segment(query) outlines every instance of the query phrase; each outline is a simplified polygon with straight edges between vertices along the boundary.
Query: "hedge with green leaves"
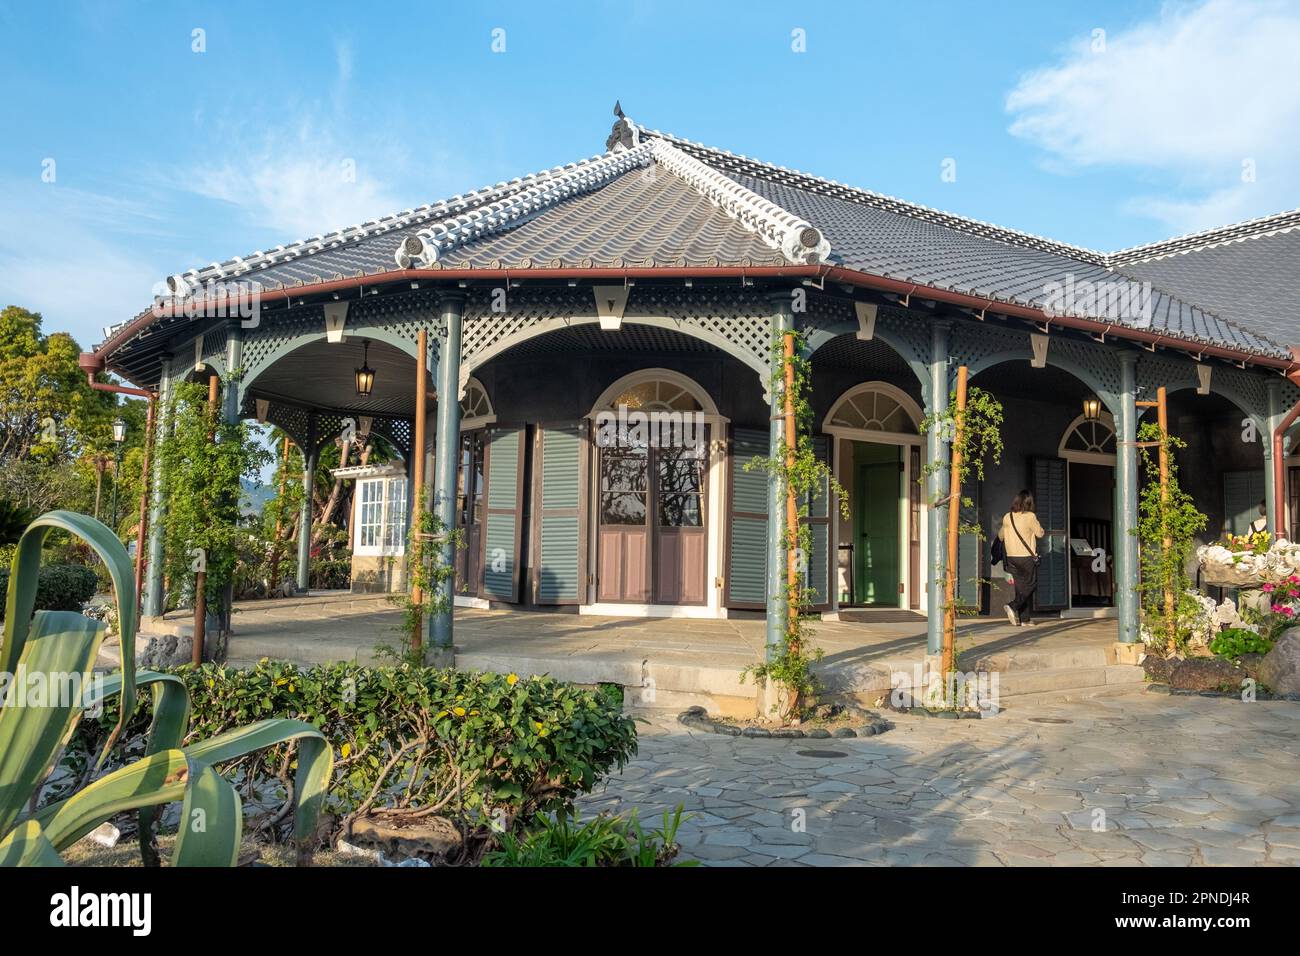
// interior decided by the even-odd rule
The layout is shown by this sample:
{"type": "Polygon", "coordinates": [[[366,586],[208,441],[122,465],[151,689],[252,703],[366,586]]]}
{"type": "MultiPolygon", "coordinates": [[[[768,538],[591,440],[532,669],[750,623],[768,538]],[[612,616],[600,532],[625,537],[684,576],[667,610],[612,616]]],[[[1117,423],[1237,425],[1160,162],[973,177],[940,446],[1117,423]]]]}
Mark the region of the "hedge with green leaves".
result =
{"type": "MultiPolygon", "coordinates": [[[[98,578],[94,569],[83,565],[61,564],[48,564],[41,567],[39,572],[35,610],[81,611],[83,605],[93,597],[98,587],[98,578]]],[[[10,566],[6,563],[0,570],[0,593],[7,593],[10,573],[10,566]]]]}
{"type": "MultiPolygon", "coordinates": [[[[547,678],[410,667],[369,667],[340,663],[307,668],[265,659],[247,671],[210,664],[176,670],[188,684],[193,708],[189,736],[203,738],[271,716],[297,718],[315,724],[335,746],[335,770],[326,809],[341,816],[366,808],[401,807],[409,809],[442,805],[437,812],[475,823],[529,820],[539,812],[563,809],[636,753],[636,727],[606,695],[547,678]]],[[[288,751],[255,754],[222,772],[236,775],[246,789],[291,779],[288,751]]],[[[83,721],[83,725],[105,733],[116,717],[107,711],[98,722],[83,721]]],[[[143,706],[132,727],[142,734],[147,727],[149,707],[143,706]]],[[[93,753],[94,740],[82,739],[77,746],[93,753]]]]}

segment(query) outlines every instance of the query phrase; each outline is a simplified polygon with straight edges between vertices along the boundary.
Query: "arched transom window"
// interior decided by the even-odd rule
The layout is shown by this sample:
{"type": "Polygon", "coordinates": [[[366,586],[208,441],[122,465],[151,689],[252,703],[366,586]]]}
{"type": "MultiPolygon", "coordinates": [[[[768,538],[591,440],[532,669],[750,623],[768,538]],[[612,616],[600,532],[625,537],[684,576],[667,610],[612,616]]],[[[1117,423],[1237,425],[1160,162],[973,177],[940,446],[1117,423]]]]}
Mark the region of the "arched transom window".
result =
{"type": "Polygon", "coordinates": [[[702,411],[703,407],[689,388],[683,385],[660,379],[656,379],[633,385],[620,393],[610,405],[614,408],[625,406],[629,409],[648,411],[702,411]]]}
{"type": "Polygon", "coordinates": [[[917,434],[917,427],[912,414],[899,398],[879,386],[849,393],[838,401],[827,418],[826,425],[870,431],[917,434]]]}
{"type": "Polygon", "coordinates": [[[606,388],[592,408],[591,416],[624,407],[629,411],[658,412],[699,412],[709,415],[717,415],[717,409],[705,390],[691,378],[669,369],[647,369],[623,377],[606,388]]]}
{"type": "Polygon", "coordinates": [[[495,420],[495,415],[491,402],[485,389],[479,380],[471,377],[466,385],[464,398],[460,402],[462,421],[462,429],[472,427],[479,424],[488,424],[495,420]]]}
{"type": "Polygon", "coordinates": [[[1060,457],[1080,461],[1091,461],[1101,463],[1113,463],[1116,455],[1116,438],[1113,419],[1109,414],[1103,414],[1100,418],[1091,420],[1083,416],[1076,418],[1066,430],[1059,447],[1060,457]]]}

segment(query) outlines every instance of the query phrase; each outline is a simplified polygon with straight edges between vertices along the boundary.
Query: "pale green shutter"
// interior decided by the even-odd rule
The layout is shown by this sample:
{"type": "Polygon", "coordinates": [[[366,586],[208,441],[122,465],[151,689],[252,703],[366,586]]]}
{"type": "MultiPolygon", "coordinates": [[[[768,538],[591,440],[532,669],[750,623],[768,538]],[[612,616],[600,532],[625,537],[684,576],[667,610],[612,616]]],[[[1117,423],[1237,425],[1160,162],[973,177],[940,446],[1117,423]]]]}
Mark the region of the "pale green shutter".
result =
{"type": "MultiPolygon", "coordinates": [[[[830,606],[831,587],[830,570],[833,565],[830,552],[831,538],[830,532],[832,508],[829,481],[823,478],[818,495],[809,499],[807,520],[811,538],[811,553],[809,557],[806,587],[814,593],[810,595],[811,608],[818,611],[827,610],[830,606]]],[[[812,443],[814,454],[829,466],[831,462],[831,439],[827,436],[813,436],[812,443]]]]}
{"type": "MultiPolygon", "coordinates": [[[[969,533],[963,530],[958,539],[958,569],[957,592],[960,605],[967,613],[977,613],[982,610],[982,587],[984,575],[983,560],[984,540],[974,533],[969,533]]],[[[962,529],[980,526],[980,484],[975,481],[967,481],[963,497],[971,499],[969,505],[963,502],[960,506],[959,522],[962,529]]]]}
{"type": "Polygon", "coordinates": [[[486,438],[485,463],[486,503],[482,541],[483,595],[488,598],[516,604],[519,599],[520,569],[520,545],[522,525],[524,429],[520,428],[493,428],[486,438]]]}
{"type": "Polygon", "coordinates": [[[1055,610],[1067,607],[1069,602],[1069,552],[1068,548],[1066,462],[1058,458],[1033,458],[1032,462],[1033,488],[1038,519],[1046,534],[1039,546],[1040,561],[1035,605],[1036,609],[1055,610]]]}
{"type": "Polygon", "coordinates": [[[1250,524],[1260,517],[1258,508],[1259,502],[1265,498],[1264,477],[1262,470],[1224,473],[1224,530],[1239,535],[1248,533],[1250,524]]]}
{"type": "Polygon", "coordinates": [[[585,422],[541,424],[537,429],[535,464],[535,543],[533,551],[532,588],[534,603],[551,605],[584,603],[585,594],[585,537],[583,533],[585,507],[585,422]]]}
{"type": "Polygon", "coordinates": [[[759,467],[746,471],[745,465],[755,457],[764,458],[769,454],[769,434],[761,430],[733,428],[729,445],[728,479],[726,574],[726,607],[738,609],[760,609],[766,607],[766,578],[768,487],[767,472],[759,467]]]}

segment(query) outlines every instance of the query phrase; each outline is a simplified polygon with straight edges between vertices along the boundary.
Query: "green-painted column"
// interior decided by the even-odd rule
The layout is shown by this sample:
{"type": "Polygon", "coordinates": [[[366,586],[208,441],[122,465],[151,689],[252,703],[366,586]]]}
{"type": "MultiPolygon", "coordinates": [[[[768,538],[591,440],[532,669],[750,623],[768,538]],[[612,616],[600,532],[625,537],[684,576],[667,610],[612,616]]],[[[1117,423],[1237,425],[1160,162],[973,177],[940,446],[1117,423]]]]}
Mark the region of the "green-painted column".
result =
{"type": "MultiPolygon", "coordinates": [[[[448,531],[455,528],[456,484],[460,445],[460,419],[459,384],[464,294],[443,294],[440,300],[440,320],[445,336],[440,344],[437,372],[437,422],[435,438],[435,462],[434,509],[442,527],[448,531]]],[[[449,575],[440,585],[442,610],[429,621],[431,646],[446,649],[453,647],[453,623],[454,577],[449,575]]],[[[455,560],[454,545],[449,539],[440,548],[438,559],[443,568],[452,566],[455,560]]]]}
{"type": "Polygon", "coordinates": [[[1280,380],[1272,380],[1267,383],[1268,406],[1267,433],[1260,437],[1263,443],[1265,478],[1265,499],[1267,511],[1268,531],[1273,532],[1279,525],[1279,516],[1276,515],[1273,449],[1272,437],[1275,431],[1280,425],[1284,416],[1282,393],[1282,384],[1280,380]]]}
{"type": "MultiPolygon", "coordinates": [[[[939,654],[942,650],[944,601],[942,571],[946,565],[946,550],[947,504],[927,508],[927,537],[929,554],[926,563],[927,653],[939,654]]],[[[949,402],[949,364],[950,322],[939,320],[932,324],[931,359],[929,365],[930,378],[925,396],[927,401],[926,415],[932,418],[946,410],[949,402]]],[[[929,502],[942,501],[948,494],[950,479],[948,464],[950,446],[938,428],[930,428],[927,433],[927,451],[929,471],[926,481],[926,495],[929,502]]]]}
{"type": "Polygon", "coordinates": [[[1119,624],[1119,642],[1133,643],[1139,640],[1139,604],[1137,588],[1139,573],[1139,547],[1135,532],[1138,520],[1138,501],[1136,371],[1137,355],[1132,352],[1125,351],[1118,354],[1120,375],[1119,404],[1116,415],[1117,435],[1117,456],[1115,490],[1115,530],[1114,537],[1115,595],[1119,624]]]}
{"type": "MultiPolygon", "coordinates": [[[[785,484],[778,474],[770,472],[768,478],[766,649],[766,659],[771,662],[781,655],[789,613],[786,580],[785,504],[786,494],[785,484]]],[[[775,461],[780,455],[784,444],[783,393],[777,382],[774,369],[773,378],[769,381],[771,410],[770,423],[769,457],[775,461]]],[[[773,336],[794,328],[792,301],[788,292],[775,293],[770,300],[773,306],[772,326],[773,336]]]]}
{"type": "Polygon", "coordinates": [[[164,477],[161,459],[161,447],[169,426],[169,404],[171,396],[170,355],[163,355],[161,365],[162,373],[159,384],[156,413],[150,496],[149,523],[146,544],[146,571],[143,585],[142,616],[157,617],[163,613],[163,582],[164,536],[162,522],[164,495],[164,477]]]}
{"type": "Polygon", "coordinates": [[[243,363],[244,329],[240,319],[232,319],[228,325],[227,334],[226,367],[227,379],[225,383],[222,416],[225,424],[233,424],[240,420],[242,411],[243,391],[240,381],[243,363]]]}
{"type": "Polygon", "coordinates": [[[309,430],[308,451],[304,449],[304,470],[302,480],[303,493],[300,508],[298,534],[297,589],[301,594],[309,590],[311,529],[312,521],[312,500],[318,455],[316,447],[316,430],[314,420],[309,430]]]}

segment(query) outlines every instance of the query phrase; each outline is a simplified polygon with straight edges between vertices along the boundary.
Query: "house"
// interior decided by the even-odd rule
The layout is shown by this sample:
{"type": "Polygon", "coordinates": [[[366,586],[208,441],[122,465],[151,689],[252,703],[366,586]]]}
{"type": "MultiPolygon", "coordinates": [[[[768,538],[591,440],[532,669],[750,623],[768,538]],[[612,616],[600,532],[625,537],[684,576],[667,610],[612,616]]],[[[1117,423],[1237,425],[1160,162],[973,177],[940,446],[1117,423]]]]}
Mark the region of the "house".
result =
{"type": "MultiPolygon", "coordinates": [[[[580,613],[698,617],[769,608],[781,570],[780,492],[764,472],[745,465],[778,443],[769,359],[775,331],[797,329],[811,362],[814,440],[849,496],[847,521],[823,494],[811,502],[808,581],[824,614],[849,606],[891,607],[928,616],[932,651],[938,647],[944,548],[947,443],[922,422],[946,403],[959,365],[1007,410],[1002,463],[973,488],[966,520],[990,529],[1020,487],[1033,490],[1047,535],[1038,596],[1041,611],[1117,616],[1121,642],[1137,640],[1136,574],[1137,424],[1160,387],[1168,390],[1171,430],[1188,443],[1179,457],[1184,484],[1209,517],[1209,534],[1244,529],[1266,499],[1271,525],[1295,535],[1300,509],[1300,460],[1274,456],[1274,435],[1300,399],[1299,211],[1114,253],[1101,253],[946,213],[677,138],[636,124],[619,112],[603,154],[415,209],[173,276],[153,308],[114,328],[82,364],[161,391],[186,376],[240,372],[227,386],[225,414],[274,422],[295,439],[313,468],[320,447],[348,427],[383,436],[404,454],[403,468],[354,469],[357,582],[398,588],[415,471],[422,469],[440,515],[463,530],[454,589],[459,602],[571,608],[580,613]],[[426,420],[423,463],[415,431],[426,420]]],[[[985,546],[967,534],[956,555],[966,603],[997,611],[985,546]]],[[[160,540],[154,520],[145,613],[158,613],[160,540]]],[[[450,620],[436,622],[435,644],[450,644],[450,620]]]]}

